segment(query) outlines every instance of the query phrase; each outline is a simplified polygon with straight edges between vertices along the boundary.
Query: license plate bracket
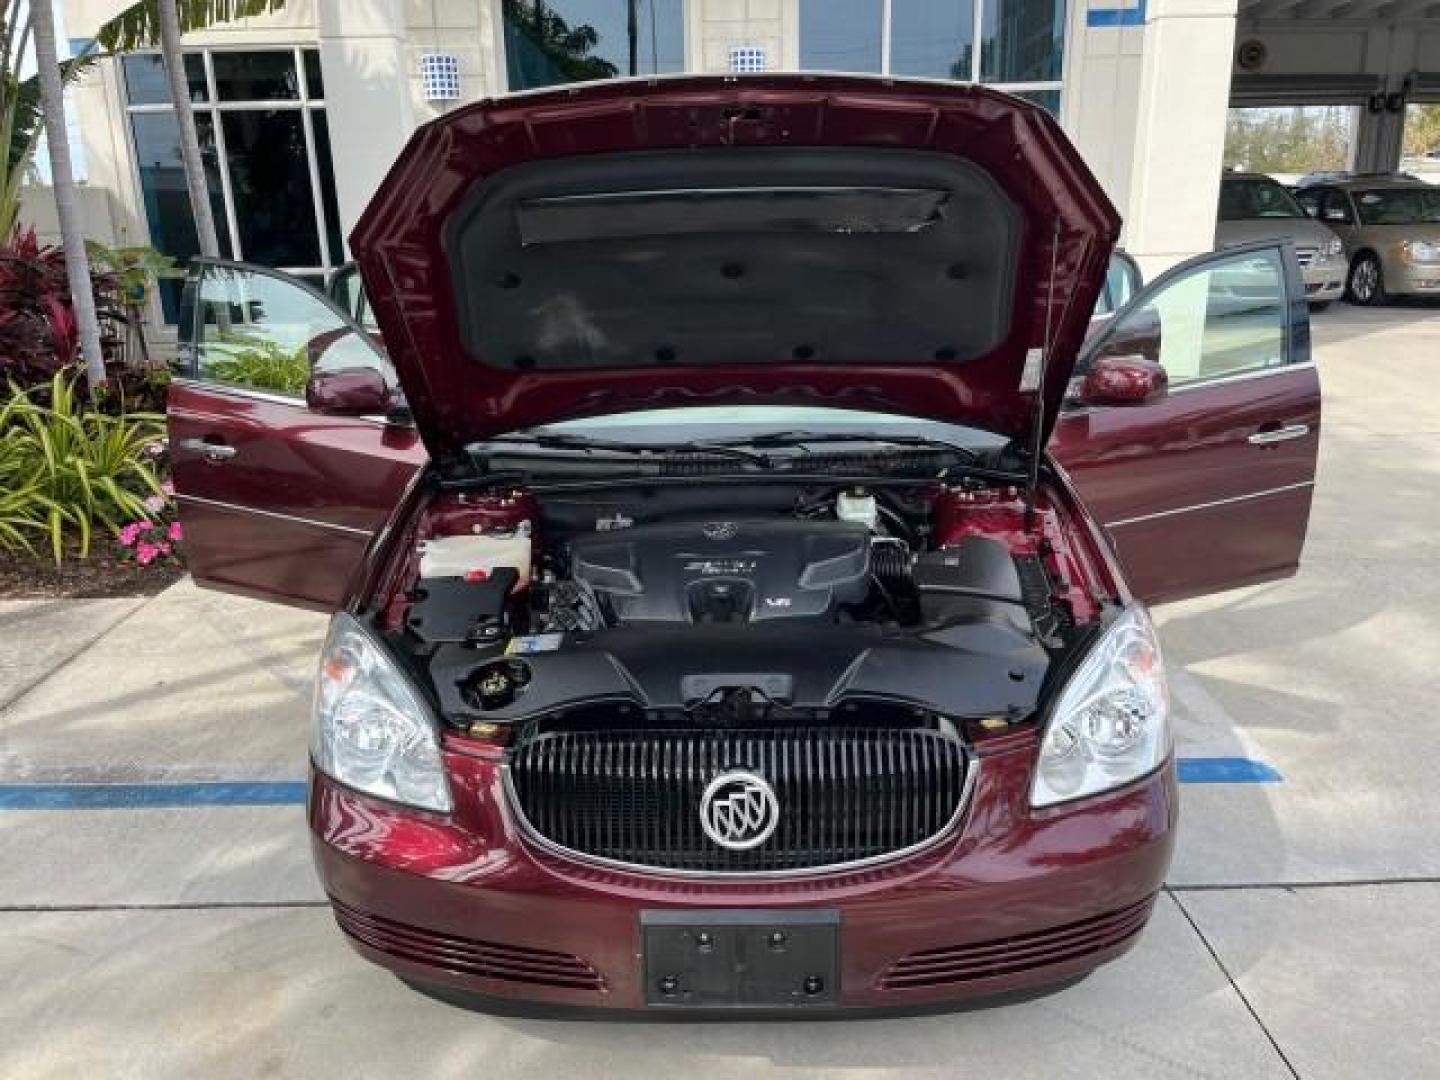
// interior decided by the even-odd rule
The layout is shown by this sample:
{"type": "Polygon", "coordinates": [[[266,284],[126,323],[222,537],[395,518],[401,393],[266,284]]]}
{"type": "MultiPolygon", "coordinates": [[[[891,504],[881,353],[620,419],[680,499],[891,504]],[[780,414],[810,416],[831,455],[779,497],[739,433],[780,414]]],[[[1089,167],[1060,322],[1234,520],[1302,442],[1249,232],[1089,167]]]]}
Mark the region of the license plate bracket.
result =
{"type": "Polygon", "coordinates": [[[839,1001],[839,912],[832,909],[776,910],[654,910],[641,912],[646,1005],[657,1008],[803,1008],[833,1006],[839,1001]]]}

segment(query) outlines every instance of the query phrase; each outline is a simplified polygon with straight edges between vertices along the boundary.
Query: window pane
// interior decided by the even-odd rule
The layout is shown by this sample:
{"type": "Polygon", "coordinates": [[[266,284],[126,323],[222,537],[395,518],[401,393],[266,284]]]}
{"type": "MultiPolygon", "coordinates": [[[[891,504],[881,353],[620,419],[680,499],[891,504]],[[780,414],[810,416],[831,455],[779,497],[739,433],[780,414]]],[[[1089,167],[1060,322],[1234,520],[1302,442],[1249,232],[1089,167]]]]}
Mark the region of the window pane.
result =
{"type": "Polygon", "coordinates": [[[1153,341],[1159,331],[1159,360],[1174,385],[1277,366],[1284,364],[1287,300],[1285,280],[1277,252],[1237,256],[1191,272],[1163,289],[1145,306],[1123,317],[1115,332],[1115,340],[1153,341]]]}
{"type": "Polygon", "coordinates": [[[674,73],[685,70],[683,0],[638,0],[633,6],[635,17],[633,48],[628,18],[631,5],[611,0],[504,0],[504,32],[510,91],[573,82],[607,78],[634,73],[640,75],[674,73]]]}
{"type": "Polygon", "coordinates": [[[1059,116],[1060,100],[1060,88],[1051,89],[1022,91],[1011,91],[1014,96],[1041,106],[1054,115],[1059,116]]]}
{"type": "MultiPolygon", "coordinates": [[[[132,113],[131,120],[143,200],[152,246],[163,253],[182,260],[199,253],[199,244],[180,154],[178,125],[173,113],[132,113]]],[[[212,119],[207,111],[196,114],[196,123],[212,206],[222,253],[231,251],[212,119]]],[[[181,281],[161,280],[159,290],[166,323],[174,323],[178,315],[181,281]]]]}
{"type": "Polygon", "coordinates": [[[319,50],[305,50],[304,55],[306,90],[310,100],[319,100],[324,98],[325,94],[320,55],[319,50]]]}
{"type": "Polygon", "coordinates": [[[970,0],[893,0],[892,11],[891,72],[895,74],[968,81],[972,78],[973,28],[973,6],[970,0]]]}
{"type": "Polygon", "coordinates": [[[879,72],[882,67],[881,54],[883,10],[882,0],[800,0],[800,65],[802,69],[824,71],[879,72]]]}
{"type": "MultiPolygon", "coordinates": [[[[157,54],[142,54],[122,57],[122,63],[128,102],[132,105],[171,104],[171,99],[167,73],[161,56],[157,54]]],[[[184,57],[189,92],[192,102],[203,102],[208,98],[202,56],[191,53],[184,57]]]]}
{"type": "Polygon", "coordinates": [[[211,267],[200,283],[197,296],[195,356],[199,378],[274,392],[299,395],[313,368],[336,370],[349,367],[372,367],[380,370],[389,385],[395,385],[394,371],[369,341],[349,328],[326,302],[300,285],[299,281],[222,267],[211,267]]]}
{"type": "Polygon", "coordinates": [[[216,51],[212,55],[218,98],[223,101],[298,99],[298,77],[295,69],[294,54],[289,51],[239,52],[216,51]]]}
{"type": "Polygon", "coordinates": [[[1065,25],[1065,0],[984,0],[982,30],[983,34],[981,76],[984,82],[1048,81],[1060,79],[1065,25]]]}
{"type": "Polygon", "coordinates": [[[270,266],[316,267],[322,263],[300,110],[249,110],[222,114],[232,189],[244,260],[270,266]]]}
{"type": "Polygon", "coordinates": [[[312,110],[312,122],[316,145],[317,164],[327,227],[327,238],[330,265],[337,266],[345,262],[344,245],[334,177],[333,159],[329,135],[327,114],[322,110],[312,110]]]}

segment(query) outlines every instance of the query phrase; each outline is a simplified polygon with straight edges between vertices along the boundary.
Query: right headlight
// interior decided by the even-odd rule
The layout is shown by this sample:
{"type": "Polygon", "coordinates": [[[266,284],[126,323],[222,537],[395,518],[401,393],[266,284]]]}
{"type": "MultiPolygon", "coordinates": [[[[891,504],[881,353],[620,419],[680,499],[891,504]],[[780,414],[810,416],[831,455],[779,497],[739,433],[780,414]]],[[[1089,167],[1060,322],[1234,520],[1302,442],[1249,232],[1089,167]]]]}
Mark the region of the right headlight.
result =
{"type": "Polygon", "coordinates": [[[1440,263],[1440,242],[1434,242],[1421,240],[1403,241],[1401,247],[1407,260],[1413,263],[1440,263]]]}
{"type": "Polygon", "coordinates": [[[1343,242],[1337,237],[1332,236],[1323,243],[1321,247],[1321,252],[1324,257],[1332,257],[1340,255],[1343,250],[1343,242]]]}
{"type": "Polygon", "coordinates": [[[1160,645],[1144,606],[1132,605],[1116,618],[1071,676],[1052,709],[1043,736],[1031,793],[1031,806],[1042,807],[1100,793],[1124,785],[1157,769],[1170,753],[1169,697],[1160,645]]]}
{"type": "Polygon", "coordinates": [[[315,766],[326,775],[358,791],[424,809],[447,813],[453,806],[440,752],[438,726],[416,689],[378,642],[352,616],[341,612],[333,617],[324,650],[315,695],[311,750],[315,766]]]}

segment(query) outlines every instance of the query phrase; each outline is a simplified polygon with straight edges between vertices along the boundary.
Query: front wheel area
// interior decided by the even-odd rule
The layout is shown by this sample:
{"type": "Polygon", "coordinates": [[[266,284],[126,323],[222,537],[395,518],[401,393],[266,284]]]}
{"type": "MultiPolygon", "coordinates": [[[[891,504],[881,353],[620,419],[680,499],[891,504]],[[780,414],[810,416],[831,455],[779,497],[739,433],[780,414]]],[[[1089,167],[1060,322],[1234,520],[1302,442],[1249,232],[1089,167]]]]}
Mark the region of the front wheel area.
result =
{"type": "Polygon", "coordinates": [[[1381,265],[1377,257],[1367,252],[1356,257],[1351,266],[1347,289],[1347,298],[1353,303],[1363,306],[1376,306],[1384,303],[1386,299],[1381,265]]]}

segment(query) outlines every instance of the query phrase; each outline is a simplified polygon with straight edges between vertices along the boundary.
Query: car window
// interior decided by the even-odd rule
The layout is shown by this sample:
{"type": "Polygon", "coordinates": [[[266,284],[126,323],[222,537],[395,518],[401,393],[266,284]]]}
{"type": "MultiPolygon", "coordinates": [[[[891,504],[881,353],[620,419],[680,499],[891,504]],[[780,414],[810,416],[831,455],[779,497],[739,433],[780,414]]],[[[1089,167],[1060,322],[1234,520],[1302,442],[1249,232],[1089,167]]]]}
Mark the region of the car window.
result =
{"type": "Polygon", "coordinates": [[[207,264],[202,267],[196,288],[191,359],[195,376],[203,380],[300,397],[311,371],[366,367],[378,369],[390,387],[397,383],[392,366],[364,332],[359,330],[318,294],[293,277],[248,268],[207,264]]]}
{"type": "Polygon", "coordinates": [[[370,331],[378,331],[378,325],[375,320],[357,266],[351,263],[337,270],[331,284],[329,291],[330,298],[354,321],[370,331]]]}
{"type": "Polygon", "coordinates": [[[1399,225],[1440,223],[1440,190],[1416,187],[1366,190],[1357,193],[1356,201],[1361,221],[1367,225],[1399,225]]]}
{"type": "Polygon", "coordinates": [[[1280,366],[1286,362],[1288,295],[1283,267],[1278,250],[1242,253],[1203,264],[1171,280],[1140,307],[1121,316],[1107,336],[1108,342],[1125,341],[1152,343],[1158,338],[1158,351],[1153,357],[1165,367],[1172,387],[1280,366]]]}
{"type": "Polygon", "coordinates": [[[1288,191],[1279,183],[1266,177],[1238,176],[1228,175],[1222,178],[1220,194],[1219,217],[1221,221],[1234,221],[1302,217],[1303,212],[1288,191]]]}
{"type": "Polygon", "coordinates": [[[1308,217],[1315,218],[1320,215],[1321,191],[1310,189],[1298,192],[1295,196],[1296,201],[1308,217]]]}
{"type": "Polygon", "coordinates": [[[1354,219],[1349,205],[1349,201],[1343,192],[1331,189],[1323,193],[1321,205],[1321,219],[1328,223],[1352,224],[1354,219]]]}

